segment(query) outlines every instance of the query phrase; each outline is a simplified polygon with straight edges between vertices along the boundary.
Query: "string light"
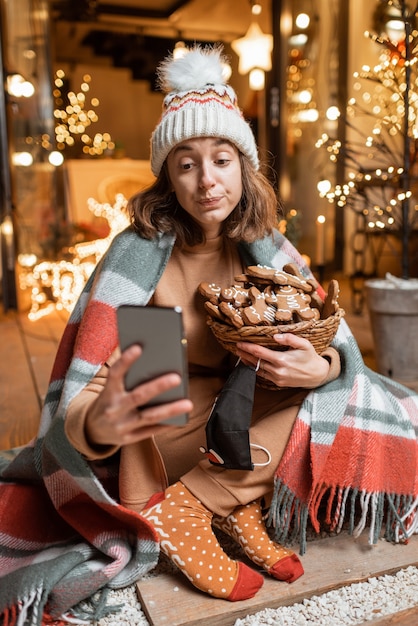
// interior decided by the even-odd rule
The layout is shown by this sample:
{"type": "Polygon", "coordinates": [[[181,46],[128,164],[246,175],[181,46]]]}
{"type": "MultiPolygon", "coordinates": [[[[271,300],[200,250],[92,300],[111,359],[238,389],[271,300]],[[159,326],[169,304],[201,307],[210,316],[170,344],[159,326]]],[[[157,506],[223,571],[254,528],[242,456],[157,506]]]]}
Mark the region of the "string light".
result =
{"type": "Polygon", "coordinates": [[[309,54],[305,47],[312,36],[312,31],[315,27],[307,13],[298,13],[290,26],[290,31],[288,40],[289,46],[289,60],[287,66],[287,72],[286,89],[289,126],[289,137],[296,141],[301,137],[306,124],[311,124],[319,120],[319,111],[314,96],[316,82],[312,70],[309,54]]]}
{"type": "Polygon", "coordinates": [[[87,99],[90,89],[91,76],[87,74],[83,76],[83,81],[78,92],[70,91],[63,94],[63,89],[65,85],[65,72],[59,68],[56,73],[54,83],[55,87],[53,93],[55,100],[54,116],[56,120],[55,133],[57,145],[57,149],[62,151],[75,146],[78,140],[82,144],[82,153],[87,156],[102,156],[107,150],[112,150],[116,147],[109,133],[96,133],[93,137],[88,132],[89,127],[99,119],[94,107],[99,106],[99,99],[92,97],[89,105],[87,99]]]}
{"type": "MultiPolygon", "coordinates": [[[[411,89],[409,95],[408,130],[412,139],[418,140],[418,76],[416,70],[418,46],[418,31],[413,31],[411,38],[412,56],[410,60],[404,58],[402,49],[366,31],[365,35],[384,46],[378,63],[372,67],[364,65],[361,70],[353,74],[356,96],[349,99],[346,108],[346,121],[352,137],[343,146],[340,141],[323,133],[314,146],[325,151],[330,162],[336,164],[340,158],[344,158],[347,173],[345,182],[337,185],[327,184],[318,185],[319,196],[340,207],[348,206],[365,217],[365,222],[370,230],[400,231],[404,220],[404,201],[413,198],[413,189],[405,189],[404,168],[399,166],[405,131],[405,92],[406,88],[405,67],[411,68],[411,89]],[[363,116],[369,123],[367,133],[359,120],[363,116]]],[[[415,164],[418,160],[418,141],[412,143],[410,179],[414,179],[415,164]]],[[[418,222],[418,205],[411,201],[409,219],[411,226],[418,222]]]]}

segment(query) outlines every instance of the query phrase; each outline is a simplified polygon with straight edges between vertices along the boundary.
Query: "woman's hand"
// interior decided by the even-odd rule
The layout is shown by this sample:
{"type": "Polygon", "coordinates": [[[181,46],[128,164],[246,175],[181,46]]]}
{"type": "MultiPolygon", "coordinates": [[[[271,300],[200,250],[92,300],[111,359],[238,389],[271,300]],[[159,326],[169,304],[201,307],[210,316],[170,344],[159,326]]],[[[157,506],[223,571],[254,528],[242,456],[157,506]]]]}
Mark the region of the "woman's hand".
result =
{"type": "Polygon", "coordinates": [[[275,350],[258,345],[254,343],[242,342],[237,343],[237,354],[245,364],[258,368],[258,376],[270,381],[278,387],[300,387],[310,389],[318,387],[326,381],[329,370],[329,362],[318,354],[308,340],[289,333],[273,335],[273,337],[283,350],[275,350]]]}
{"type": "Polygon", "coordinates": [[[109,373],[104,388],[90,408],[86,421],[86,435],[89,442],[92,446],[103,445],[121,446],[144,439],[163,429],[173,428],[172,426],[160,425],[160,422],[180,414],[190,412],[193,406],[190,400],[186,399],[142,409],[138,408],[146,404],[153,398],[163,392],[179,385],[181,381],[180,376],[175,373],[166,374],[136,387],[130,391],[125,390],[124,378],[129,368],[141,354],[141,347],[135,344],[123,352],[121,356],[109,369],[109,373]]]}

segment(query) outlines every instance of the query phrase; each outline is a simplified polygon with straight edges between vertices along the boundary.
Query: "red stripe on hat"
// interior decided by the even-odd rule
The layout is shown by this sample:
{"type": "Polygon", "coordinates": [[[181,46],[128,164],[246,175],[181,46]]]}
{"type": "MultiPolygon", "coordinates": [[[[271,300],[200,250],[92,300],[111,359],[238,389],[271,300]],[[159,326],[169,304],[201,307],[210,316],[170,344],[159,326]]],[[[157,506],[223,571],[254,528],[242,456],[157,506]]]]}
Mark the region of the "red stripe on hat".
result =
{"type": "Polygon", "coordinates": [[[209,103],[214,102],[221,105],[230,110],[236,111],[241,117],[241,112],[239,108],[228,98],[224,99],[218,95],[199,94],[195,92],[193,92],[186,96],[188,97],[178,98],[173,98],[170,103],[167,107],[166,111],[172,110],[176,111],[182,108],[186,104],[190,102],[197,104],[205,104],[209,103]]]}

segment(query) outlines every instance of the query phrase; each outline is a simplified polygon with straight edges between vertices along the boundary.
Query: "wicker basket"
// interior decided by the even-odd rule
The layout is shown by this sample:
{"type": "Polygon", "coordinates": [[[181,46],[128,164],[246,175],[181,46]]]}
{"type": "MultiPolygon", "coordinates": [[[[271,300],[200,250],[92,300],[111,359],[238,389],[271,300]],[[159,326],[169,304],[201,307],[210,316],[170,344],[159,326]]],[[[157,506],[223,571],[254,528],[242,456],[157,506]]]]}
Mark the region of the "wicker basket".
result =
{"type": "MultiPolygon", "coordinates": [[[[277,350],[282,349],[278,343],[273,339],[273,335],[279,333],[291,333],[309,340],[318,354],[322,353],[330,344],[335,336],[341,319],[345,314],[343,309],[339,308],[336,313],[325,319],[307,321],[290,324],[284,324],[264,326],[245,326],[237,328],[209,317],[207,322],[216,338],[223,347],[236,355],[236,343],[240,341],[252,342],[262,346],[277,350]]],[[[259,386],[270,388],[274,387],[268,381],[257,379],[259,386]]]]}

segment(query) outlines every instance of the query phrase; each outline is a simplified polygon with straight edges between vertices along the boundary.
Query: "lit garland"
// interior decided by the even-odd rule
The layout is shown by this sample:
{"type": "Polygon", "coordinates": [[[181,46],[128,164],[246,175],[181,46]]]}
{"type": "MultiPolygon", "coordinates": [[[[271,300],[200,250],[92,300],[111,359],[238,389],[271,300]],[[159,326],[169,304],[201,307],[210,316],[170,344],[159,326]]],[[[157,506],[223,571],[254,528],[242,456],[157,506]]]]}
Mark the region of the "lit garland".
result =
{"type": "Polygon", "coordinates": [[[301,123],[308,122],[315,122],[318,118],[317,104],[313,98],[315,87],[315,79],[308,74],[311,64],[310,60],[304,57],[299,49],[293,48],[290,52],[290,57],[287,69],[287,78],[286,87],[288,114],[288,118],[295,138],[299,138],[302,134],[301,123]]]}
{"type": "Polygon", "coordinates": [[[55,100],[54,116],[56,120],[55,133],[58,150],[62,151],[67,148],[71,148],[76,145],[76,141],[78,137],[83,145],[82,152],[88,156],[101,156],[105,151],[114,149],[115,145],[109,133],[96,133],[92,138],[87,131],[88,127],[99,120],[96,112],[92,107],[99,106],[99,99],[91,98],[91,108],[87,108],[88,104],[86,96],[90,89],[91,76],[87,74],[83,76],[83,82],[78,93],[71,91],[65,94],[61,93],[64,86],[65,74],[63,70],[58,70],[55,76],[53,96],[55,100]]]}
{"type": "Polygon", "coordinates": [[[305,124],[317,122],[319,115],[318,106],[315,100],[316,82],[314,72],[312,43],[317,36],[315,24],[316,20],[312,20],[307,13],[298,13],[295,18],[293,28],[288,40],[289,47],[287,67],[286,88],[288,131],[289,138],[296,141],[302,136],[305,124]]]}
{"type": "Polygon", "coordinates": [[[69,252],[72,256],[72,260],[44,261],[37,263],[36,255],[19,255],[18,261],[21,267],[20,278],[20,286],[21,290],[31,289],[31,307],[28,315],[29,319],[33,321],[50,313],[55,310],[71,312],[85,284],[97,263],[106,251],[115,236],[129,225],[129,218],[126,212],[127,200],[122,194],[117,194],[114,206],[107,203],[101,204],[91,197],[88,201],[88,207],[96,217],[103,217],[108,221],[109,233],[107,237],[89,242],[79,243],[70,248],[69,252]]]}
{"type": "MultiPolygon", "coordinates": [[[[417,178],[414,168],[418,163],[418,77],[416,67],[418,47],[418,32],[414,30],[411,36],[411,60],[404,59],[402,42],[397,46],[388,41],[365,32],[366,36],[385,46],[378,64],[373,68],[366,66],[354,74],[354,91],[362,91],[361,98],[350,98],[346,110],[346,126],[358,138],[342,145],[340,141],[325,134],[316,142],[316,147],[327,151],[329,162],[336,164],[339,159],[344,159],[347,170],[346,180],[342,185],[333,185],[328,181],[323,181],[318,185],[319,195],[340,207],[348,206],[364,216],[367,227],[371,230],[385,229],[395,233],[400,230],[403,218],[402,210],[405,199],[413,199],[417,178]],[[408,130],[411,142],[410,166],[408,176],[411,182],[411,189],[405,189],[403,185],[403,157],[405,114],[405,70],[408,66],[411,73],[411,87],[409,95],[408,130]],[[371,122],[371,128],[366,132],[362,131],[361,125],[354,122],[354,117],[362,116],[371,122]],[[374,87],[369,92],[363,85],[374,87]]],[[[418,221],[418,205],[411,201],[408,219],[412,228],[418,221]]]]}
{"type": "Polygon", "coordinates": [[[115,144],[108,132],[98,132],[91,136],[88,131],[88,127],[100,120],[94,108],[99,105],[99,99],[91,97],[90,106],[87,101],[87,95],[90,89],[91,76],[87,74],[83,76],[83,80],[78,93],[70,91],[66,94],[63,90],[65,83],[65,72],[60,69],[55,74],[53,94],[55,107],[54,111],[55,125],[55,142],[48,133],[33,136],[29,135],[24,138],[25,150],[14,153],[13,158],[15,165],[28,166],[33,163],[38,148],[47,151],[50,162],[55,166],[61,165],[64,150],[75,150],[75,156],[79,156],[80,143],[82,156],[99,157],[115,149],[115,144]],[[62,159],[56,162],[56,150],[62,159]]]}

